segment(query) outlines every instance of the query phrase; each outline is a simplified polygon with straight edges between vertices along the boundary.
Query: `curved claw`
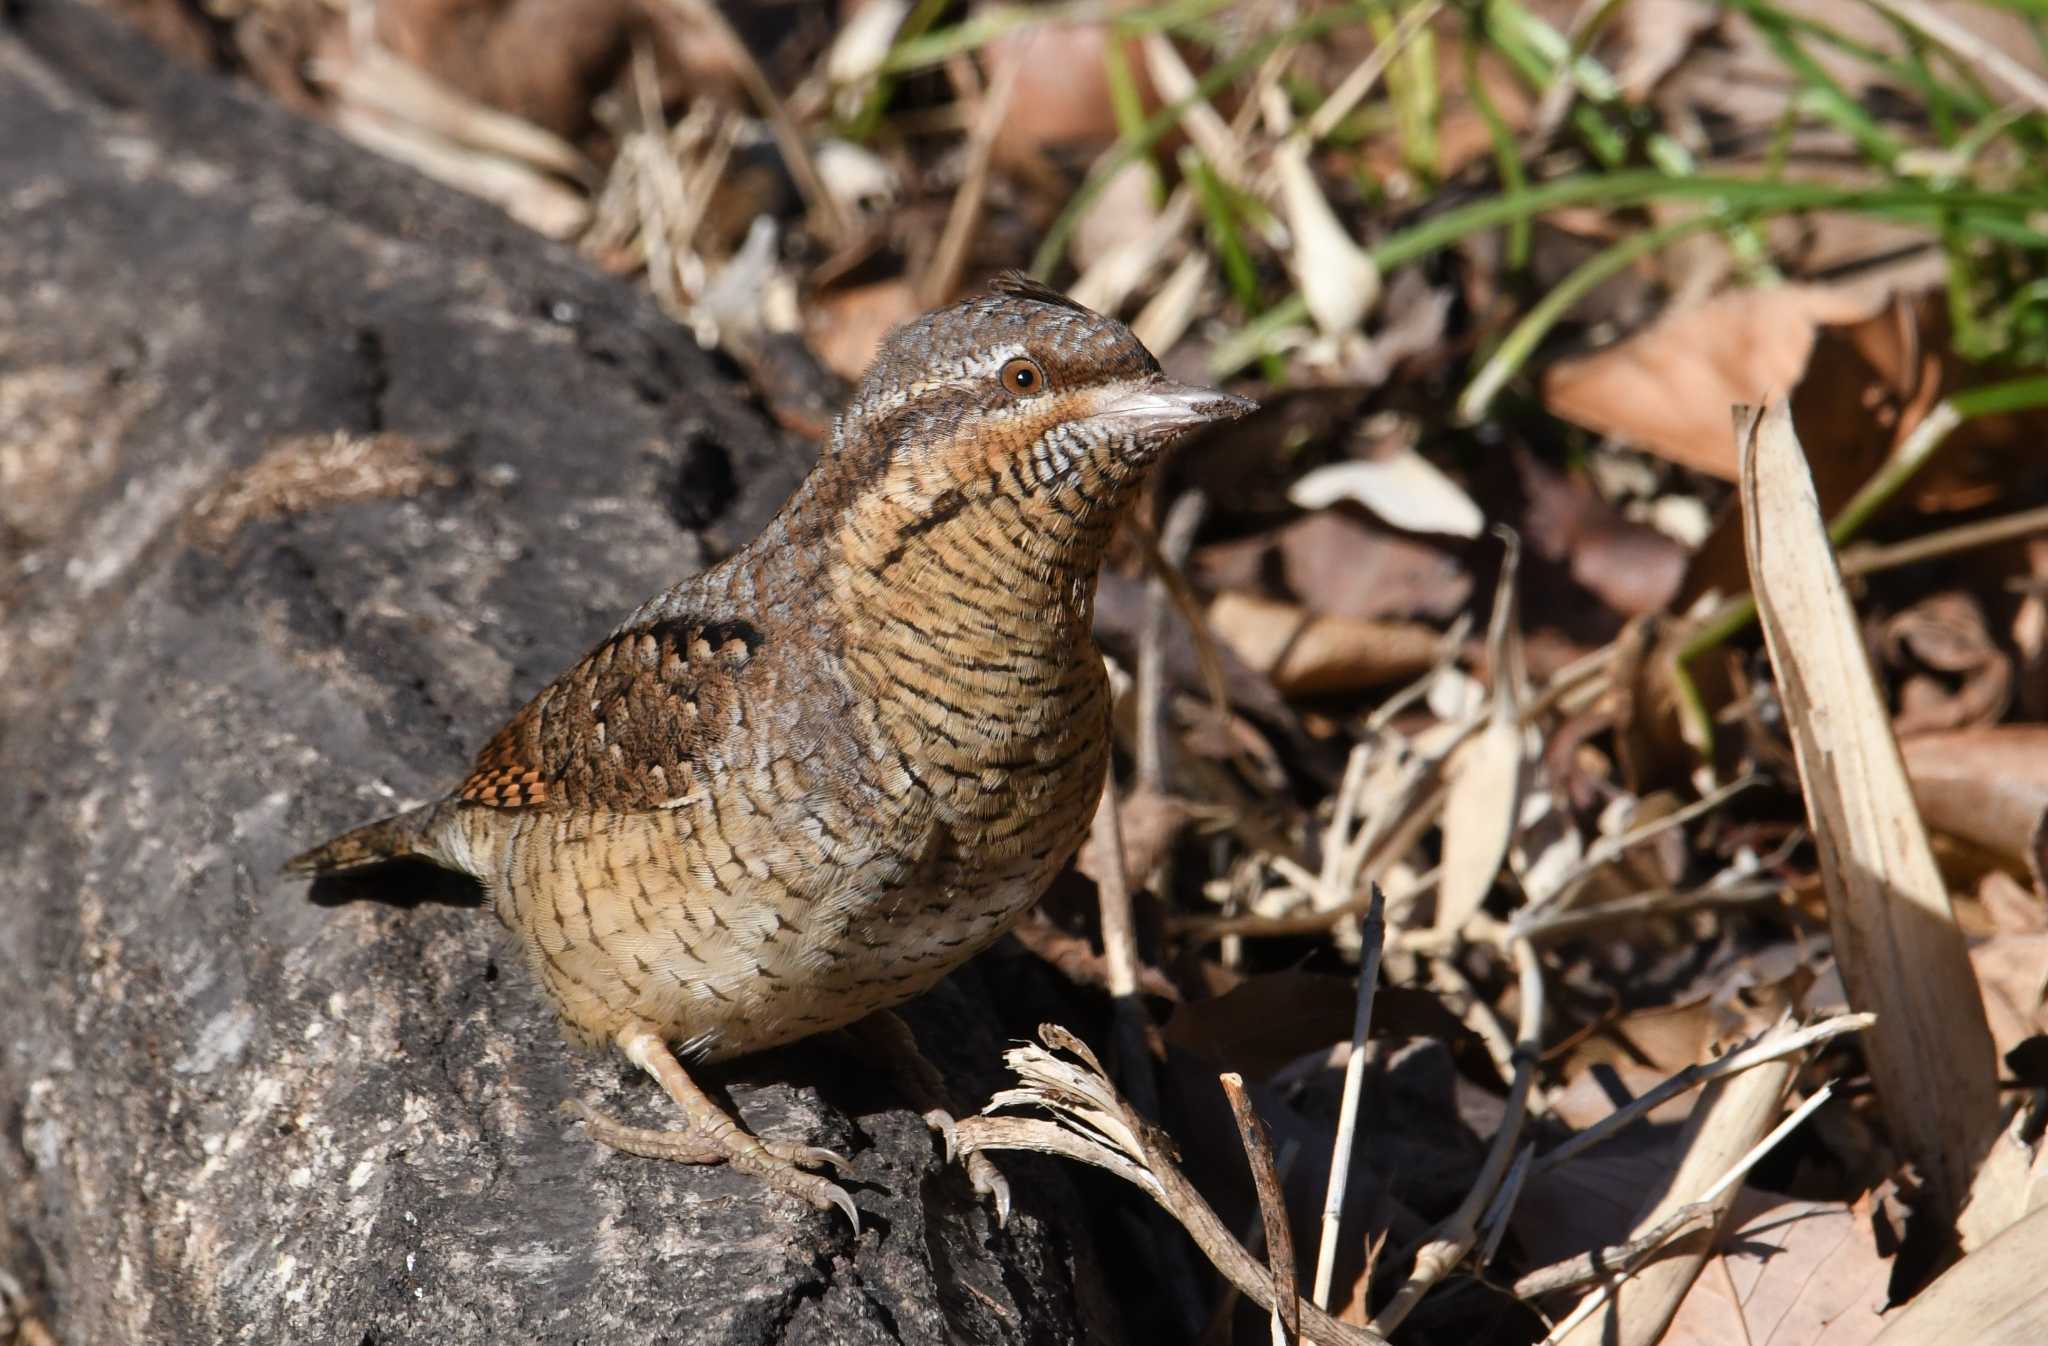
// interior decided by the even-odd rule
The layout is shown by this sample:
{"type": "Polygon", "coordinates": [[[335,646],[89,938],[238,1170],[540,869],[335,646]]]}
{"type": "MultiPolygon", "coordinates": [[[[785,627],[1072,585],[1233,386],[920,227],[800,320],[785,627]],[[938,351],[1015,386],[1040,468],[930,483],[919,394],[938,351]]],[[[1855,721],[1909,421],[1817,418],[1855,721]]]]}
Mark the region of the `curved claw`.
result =
{"type": "Polygon", "coordinates": [[[814,1169],[829,1166],[840,1174],[850,1174],[853,1170],[850,1160],[837,1152],[820,1147],[784,1143],[770,1146],[772,1150],[792,1163],[803,1168],[814,1169]]]}
{"type": "Polygon", "coordinates": [[[858,1239],[860,1232],[860,1221],[858,1211],[847,1192],[836,1184],[826,1184],[826,1190],[821,1194],[826,1200],[812,1203],[822,1210],[836,1206],[848,1219],[854,1236],[858,1239]]]}
{"type": "Polygon", "coordinates": [[[998,1227],[1006,1227],[1012,1208],[1012,1193],[1007,1180],[997,1167],[980,1150],[964,1155],[963,1164],[974,1191],[980,1196],[993,1202],[998,1227]]]}
{"type": "Polygon", "coordinates": [[[849,1194],[836,1183],[806,1170],[803,1166],[834,1162],[843,1166],[846,1161],[829,1151],[787,1142],[760,1142],[749,1137],[731,1151],[729,1161],[734,1167],[760,1178],[771,1186],[805,1201],[816,1209],[827,1211],[836,1208],[845,1214],[857,1237],[860,1226],[858,1212],[849,1194]]]}
{"type": "Polygon", "coordinates": [[[943,1139],[945,1159],[949,1164],[955,1161],[959,1153],[957,1124],[951,1114],[943,1108],[933,1108],[922,1115],[930,1129],[939,1134],[943,1139]]]}

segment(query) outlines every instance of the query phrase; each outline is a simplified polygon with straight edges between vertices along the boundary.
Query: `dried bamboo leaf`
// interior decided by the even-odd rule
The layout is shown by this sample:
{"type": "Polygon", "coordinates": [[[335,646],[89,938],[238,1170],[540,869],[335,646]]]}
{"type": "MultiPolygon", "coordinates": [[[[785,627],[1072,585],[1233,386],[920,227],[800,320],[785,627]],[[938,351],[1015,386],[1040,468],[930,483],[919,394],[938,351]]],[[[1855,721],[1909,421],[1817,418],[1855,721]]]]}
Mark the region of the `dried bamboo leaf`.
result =
{"type": "MultiPolygon", "coordinates": [[[[1679,1166],[1663,1194],[1642,1213],[1633,1230],[1638,1235],[1654,1229],[1692,1202],[1694,1195],[1708,1190],[1770,1131],[1782,1111],[1782,1100],[1798,1069],[1797,1060],[1785,1058],[1710,1084],[1703,1092],[1686,1126],[1679,1166]]],[[[1613,1288],[1611,1301],[1559,1339],[1558,1346],[1656,1346],[1711,1254],[1711,1241],[1702,1239],[1697,1246],[1656,1260],[1613,1288]]],[[[1740,1193],[1740,1184],[1730,1184],[1708,1204],[1718,1228],[1740,1193]]]]}
{"type": "Polygon", "coordinates": [[[2042,1276],[2042,1247],[2048,1243],[2048,1207],[2040,1207],[1949,1269],[1896,1314],[1874,1341],[1872,1346],[2035,1346],[2048,1338],[2048,1280],[2042,1276]]]}
{"type": "Polygon", "coordinates": [[[1488,638],[1493,677],[1493,695],[1487,728],[1456,751],[1447,767],[1447,787],[1443,815],[1443,861],[1434,929],[1446,935],[1460,930],[1481,907],[1507,856],[1519,817],[1526,742],[1520,715],[1521,670],[1514,601],[1519,545],[1510,533],[1488,638]]]}
{"type": "Polygon", "coordinates": [[[1925,833],[1826,531],[1805,457],[1784,403],[1765,411],[1738,410],[1741,502],[1749,567],[1772,664],[1775,668],[1821,861],[1836,954],[1852,1007],[1879,1014],[1866,1039],[1875,1084],[1901,1148],[1918,1163],[1950,1216],[1956,1215],[1999,1128],[1995,1053],[1977,983],[1925,833]]]}
{"type": "Polygon", "coordinates": [[[2030,1108],[2020,1108],[1992,1148],[1975,1179],[1963,1219],[1963,1245],[1966,1252],[1988,1245],[1993,1238],[2048,1202],[2048,1146],[2034,1134],[2038,1121],[2030,1108]]]}

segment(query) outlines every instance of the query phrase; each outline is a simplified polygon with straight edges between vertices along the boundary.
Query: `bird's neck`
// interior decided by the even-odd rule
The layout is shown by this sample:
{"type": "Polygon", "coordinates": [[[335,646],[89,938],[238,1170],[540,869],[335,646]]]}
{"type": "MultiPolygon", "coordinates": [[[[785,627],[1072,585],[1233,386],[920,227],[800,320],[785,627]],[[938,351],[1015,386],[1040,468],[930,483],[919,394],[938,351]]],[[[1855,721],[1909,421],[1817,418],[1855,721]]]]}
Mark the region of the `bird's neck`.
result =
{"type": "Polygon", "coordinates": [[[1100,657],[1091,637],[1096,581],[1104,551],[1126,504],[1123,492],[1105,484],[1092,491],[1061,486],[1021,495],[1010,481],[982,478],[969,484],[914,487],[906,481],[869,482],[843,502],[827,550],[836,557],[828,581],[858,633],[845,642],[846,667],[853,679],[886,705],[898,702],[901,721],[928,747],[952,744],[969,757],[985,756],[995,739],[1044,741],[1064,733],[1061,717],[1075,714],[1065,701],[1100,678],[1100,657]]]}
{"type": "Polygon", "coordinates": [[[1096,521],[1073,516],[1046,522],[1022,515],[998,499],[941,504],[942,514],[914,516],[881,506],[849,516],[839,540],[845,583],[866,609],[882,620],[892,642],[973,656],[992,643],[1023,654],[1058,657],[1086,638],[1091,627],[1097,575],[1115,519],[1096,521]]]}

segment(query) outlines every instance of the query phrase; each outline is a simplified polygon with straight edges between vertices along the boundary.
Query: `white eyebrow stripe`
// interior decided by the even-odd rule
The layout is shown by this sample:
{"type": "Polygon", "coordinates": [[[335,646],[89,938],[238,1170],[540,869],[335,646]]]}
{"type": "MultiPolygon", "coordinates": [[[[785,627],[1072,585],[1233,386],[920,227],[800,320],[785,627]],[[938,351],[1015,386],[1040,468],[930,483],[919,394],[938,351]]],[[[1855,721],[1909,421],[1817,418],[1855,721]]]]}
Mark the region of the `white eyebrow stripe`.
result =
{"type": "Polygon", "coordinates": [[[964,378],[994,377],[1013,358],[1029,355],[1023,344],[1011,342],[996,346],[964,364],[962,372],[964,378]]]}

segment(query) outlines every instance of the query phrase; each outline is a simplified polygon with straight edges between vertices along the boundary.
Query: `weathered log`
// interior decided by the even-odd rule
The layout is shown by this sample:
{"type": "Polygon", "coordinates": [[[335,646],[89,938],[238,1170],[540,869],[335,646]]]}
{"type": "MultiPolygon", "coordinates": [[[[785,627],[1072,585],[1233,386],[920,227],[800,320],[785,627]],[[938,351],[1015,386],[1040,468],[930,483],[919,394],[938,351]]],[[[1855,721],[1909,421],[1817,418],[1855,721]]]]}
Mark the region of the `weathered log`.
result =
{"type": "MultiPolygon", "coordinates": [[[[853,1152],[865,1233],[724,1171],[666,1165],[600,1150],[557,1106],[582,1096],[642,1124],[670,1124],[666,1100],[619,1062],[575,1057],[461,885],[396,870],[309,896],[275,871],[294,848],[449,785],[486,732],[640,599],[754,530],[800,475],[809,451],[753,413],[717,364],[639,294],[469,201],[368,156],[217,77],[182,69],[92,10],[56,2],[0,7],[0,934],[0,1269],[23,1281],[60,1340],[86,1342],[1042,1342],[1100,1338],[1074,1307],[1088,1259],[1060,1170],[1014,1165],[1019,1213],[999,1231],[912,1113],[828,1044],[808,1044],[715,1074],[750,1127],[853,1152]]],[[[940,1063],[997,1062],[997,1032],[971,977],[911,1019],[940,1063]]]]}

